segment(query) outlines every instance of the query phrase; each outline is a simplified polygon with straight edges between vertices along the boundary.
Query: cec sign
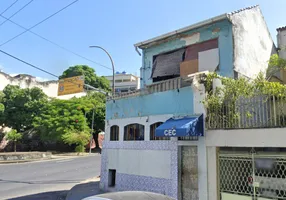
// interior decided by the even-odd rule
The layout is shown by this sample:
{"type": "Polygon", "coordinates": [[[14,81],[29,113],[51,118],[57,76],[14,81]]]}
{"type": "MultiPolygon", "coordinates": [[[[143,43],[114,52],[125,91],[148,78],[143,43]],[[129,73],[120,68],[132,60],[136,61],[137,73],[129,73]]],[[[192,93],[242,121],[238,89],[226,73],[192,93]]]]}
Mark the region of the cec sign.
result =
{"type": "Polygon", "coordinates": [[[59,80],[58,89],[58,96],[70,94],[80,93],[84,91],[84,76],[77,76],[68,78],[61,79],[59,80]]]}
{"type": "Polygon", "coordinates": [[[176,134],[176,129],[167,129],[165,130],[164,131],[164,135],[167,136],[175,136],[176,134]]]}

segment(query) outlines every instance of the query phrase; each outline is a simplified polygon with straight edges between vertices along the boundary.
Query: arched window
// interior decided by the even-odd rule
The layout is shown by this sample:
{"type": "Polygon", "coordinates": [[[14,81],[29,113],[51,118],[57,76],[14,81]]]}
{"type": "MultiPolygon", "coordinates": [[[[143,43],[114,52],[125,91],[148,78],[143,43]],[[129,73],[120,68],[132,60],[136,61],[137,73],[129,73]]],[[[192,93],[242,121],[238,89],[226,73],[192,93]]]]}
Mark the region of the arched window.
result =
{"type": "Polygon", "coordinates": [[[119,126],[115,125],[113,125],[112,127],[111,125],[110,132],[110,141],[118,141],[119,139],[119,126]]]}
{"type": "Polygon", "coordinates": [[[157,137],[155,136],[155,132],[156,128],[160,126],[163,122],[157,122],[151,125],[150,126],[150,140],[170,140],[170,137],[157,137]]]}
{"type": "Polygon", "coordinates": [[[144,140],[144,125],[139,124],[135,123],[137,124],[130,124],[125,126],[124,129],[124,141],[129,141],[140,140],[144,140]]]}

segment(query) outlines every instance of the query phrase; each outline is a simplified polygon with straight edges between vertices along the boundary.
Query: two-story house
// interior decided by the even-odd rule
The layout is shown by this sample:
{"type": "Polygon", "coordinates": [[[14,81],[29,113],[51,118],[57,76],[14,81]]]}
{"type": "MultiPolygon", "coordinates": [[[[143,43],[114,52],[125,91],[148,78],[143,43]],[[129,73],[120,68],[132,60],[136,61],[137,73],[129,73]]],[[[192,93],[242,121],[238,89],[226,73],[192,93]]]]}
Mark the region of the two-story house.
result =
{"type": "Polygon", "coordinates": [[[203,200],[219,198],[217,175],[218,166],[216,140],[213,136],[211,141],[205,138],[210,134],[205,125],[205,118],[207,114],[202,101],[205,97],[205,87],[200,81],[206,72],[216,72],[222,76],[233,78],[244,77],[255,78],[259,72],[266,72],[270,55],[276,51],[265,21],[259,7],[255,6],[218,16],[160,36],[135,44],[138,53],[141,48],[142,64],[140,78],[141,90],[130,93],[120,95],[107,99],[106,110],[106,134],[102,154],[101,179],[101,187],[105,190],[141,190],[162,193],[178,199],[198,199],[203,200]]]}

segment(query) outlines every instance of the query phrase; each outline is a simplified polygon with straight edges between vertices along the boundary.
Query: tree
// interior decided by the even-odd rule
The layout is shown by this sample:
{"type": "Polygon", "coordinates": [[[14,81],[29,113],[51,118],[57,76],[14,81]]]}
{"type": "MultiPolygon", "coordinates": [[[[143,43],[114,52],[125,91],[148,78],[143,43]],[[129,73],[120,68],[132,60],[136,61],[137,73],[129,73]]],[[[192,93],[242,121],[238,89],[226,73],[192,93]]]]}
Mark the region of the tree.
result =
{"type": "Polygon", "coordinates": [[[0,127],[2,125],[1,122],[3,122],[4,113],[5,107],[3,103],[4,95],[4,93],[0,91],[0,127]]]}
{"type": "Polygon", "coordinates": [[[4,97],[2,98],[2,102],[3,106],[0,105],[1,109],[3,113],[0,119],[1,124],[6,124],[4,125],[17,130],[17,132],[22,132],[31,129],[33,126],[33,121],[34,117],[38,115],[41,111],[45,104],[47,104],[48,100],[47,96],[43,92],[40,88],[35,87],[30,89],[30,88],[21,89],[19,86],[11,85],[7,85],[3,91],[4,97]]]}
{"type": "Polygon", "coordinates": [[[62,136],[70,131],[89,131],[89,128],[86,119],[82,110],[82,106],[85,106],[85,109],[87,109],[88,105],[83,105],[79,104],[78,99],[74,98],[69,100],[62,100],[56,99],[52,100],[42,109],[42,113],[36,117],[33,124],[43,140],[58,141],[62,141],[62,136]]]}
{"type": "MultiPolygon", "coordinates": [[[[105,102],[105,97],[103,94],[99,93],[90,93],[90,94],[86,96],[79,99],[80,102],[81,100],[81,104],[88,105],[92,104],[91,105],[91,107],[95,110],[94,121],[94,127],[93,138],[95,139],[96,147],[99,147],[98,140],[98,133],[100,130],[104,130],[105,124],[105,107],[106,109],[105,102]]],[[[87,114],[86,116],[89,123],[89,127],[91,127],[92,117],[92,108],[87,114]]]]}
{"type": "Polygon", "coordinates": [[[70,77],[84,75],[85,79],[85,83],[90,85],[96,88],[100,88],[106,91],[111,91],[110,84],[109,86],[109,82],[105,77],[101,77],[97,76],[94,69],[86,65],[77,65],[69,67],[67,70],[66,69],[60,77],[60,79],[64,78],[68,78],[70,77]]]}
{"type": "Polygon", "coordinates": [[[67,133],[63,135],[62,134],[62,138],[65,143],[70,145],[75,144],[76,144],[75,152],[83,152],[85,151],[85,147],[88,143],[90,138],[90,133],[89,133],[85,131],[79,131],[81,132],[75,131],[71,131],[67,133]]]}
{"type": "Polygon", "coordinates": [[[268,77],[265,79],[269,80],[270,78],[281,70],[284,69],[286,69],[286,60],[284,59],[279,57],[278,54],[273,54],[270,58],[268,65],[268,68],[266,73],[266,77],[268,77]]]}
{"type": "Polygon", "coordinates": [[[18,133],[17,132],[15,129],[13,129],[7,133],[6,136],[7,139],[14,142],[14,152],[16,152],[16,150],[17,142],[22,139],[22,134],[18,133]]]}
{"type": "Polygon", "coordinates": [[[77,146],[76,151],[82,150],[81,145],[87,144],[85,139],[88,135],[88,139],[89,137],[90,129],[86,120],[85,113],[89,112],[93,107],[93,103],[85,102],[81,99],[73,98],[69,100],[64,100],[54,99],[49,102],[42,110],[41,114],[36,117],[33,124],[37,133],[39,134],[41,139],[45,141],[63,142],[70,145],[75,143],[77,146]]]}

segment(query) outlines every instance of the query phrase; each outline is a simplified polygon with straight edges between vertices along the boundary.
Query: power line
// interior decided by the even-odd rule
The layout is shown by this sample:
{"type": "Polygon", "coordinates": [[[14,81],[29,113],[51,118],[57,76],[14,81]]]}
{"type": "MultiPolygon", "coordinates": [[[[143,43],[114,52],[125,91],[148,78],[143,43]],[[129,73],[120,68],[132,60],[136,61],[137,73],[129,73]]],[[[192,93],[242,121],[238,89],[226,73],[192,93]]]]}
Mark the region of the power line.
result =
{"type": "MultiPolygon", "coordinates": [[[[25,30],[26,30],[36,36],[56,46],[62,49],[79,57],[84,59],[97,65],[105,68],[108,69],[112,70],[113,69],[102,64],[90,59],[75,52],[52,41],[36,33],[21,25],[12,20],[11,19],[4,16],[0,14],[1,17],[17,26],[25,30]]],[[[1,23],[0,25],[1,27],[1,23]]]]}
{"type": "MultiPolygon", "coordinates": [[[[31,3],[35,0],[31,0],[27,3],[12,15],[8,18],[6,18],[6,20],[1,23],[0,26],[1,26],[6,23],[6,22],[17,14],[21,11],[31,3]]],[[[2,16],[3,13],[0,14],[2,16]]]]}
{"type": "Polygon", "coordinates": [[[8,10],[15,4],[20,0],[16,0],[2,12],[1,15],[3,14],[8,10]]]}
{"type": "Polygon", "coordinates": [[[106,66],[90,59],[75,52],[66,48],[40,35],[19,24],[6,17],[2,15],[0,15],[1,17],[23,29],[24,29],[36,36],[56,46],[66,51],[75,55],[84,59],[97,65],[105,68],[108,69],[112,70],[112,68],[106,66]]]}
{"type": "Polygon", "coordinates": [[[32,29],[44,22],[51,18],[52,17],[56,15],[62,11],[66,9],[70,6],[77,2],[78,1],[80,0],[76,0],[72,2],[59,10],[51,15],[47,17],[31,27],[17,35],[13,37],[5,42],[1,44],[0,45],[1,46],[2,46],[22,35],[32,29]]]}
{"type": "MultiPolygon", "coordinates": [[[[56,75],[43,69],[32,64],[19,58],[8,53],[2,50],[0,50],[0,52],[4,54],[21,62],[34,68],[43,72],[59,79],[59,76],[56,75]]],[[[84,86],[87,86],[85,87],[90,88],[97,91],[102,93],[107,94],[105,91],[99,88],[94,88],[94,87],[87,84],[84,84],[84,86]]],[[[78,84],[74,82],[70,82],[76,85],[78,85],[78,84]]]]}
{"type": "Polygon", "coordinates": [[[0,52],[19,61],[23,63],[32,67],[41,71],[57,78],[58,78],[60,77],[56,75],[47,71],[36,66],[21,59],[6,52],[2,50],[0,50],[0,52]]]}

